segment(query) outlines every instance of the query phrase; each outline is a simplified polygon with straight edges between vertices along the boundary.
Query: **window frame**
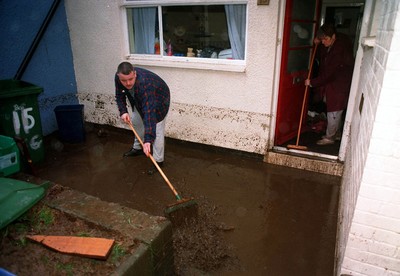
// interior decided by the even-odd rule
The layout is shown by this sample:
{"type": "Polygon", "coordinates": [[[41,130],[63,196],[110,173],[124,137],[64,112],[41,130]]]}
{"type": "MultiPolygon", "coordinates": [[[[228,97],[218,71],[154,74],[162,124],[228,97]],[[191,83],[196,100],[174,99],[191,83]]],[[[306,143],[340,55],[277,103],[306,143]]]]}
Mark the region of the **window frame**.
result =
{"type": "MultiPolygon", "coordinates": [[[[221,0],[217,1],[207,0],[193,0],[189,1],[181,0],[122,0],[120,5],[124,39],[124,47],[123,49],[126,60],[130,61],[134,61],[135,65],[163,67],[183,68],[209,70],[240,72],[244,72],[246,67],[248,36],[248,21],[249,5],[247,0],[221,0]],[[222,59],[190,57],[167,56],[139,54],[130,54],[130,49],[128,27],[127,8],[150,7],[157,7],[158,10],[159,22],[161,22],[162,15],[161,11],[163,6],[171,6],[210,5],[225,5],[228,4],[246,4],[246,35],[244,60],[232,60],[222,59]]],[[[163,31],[161,23],[160,28],[160,32],[163,31]]]]}

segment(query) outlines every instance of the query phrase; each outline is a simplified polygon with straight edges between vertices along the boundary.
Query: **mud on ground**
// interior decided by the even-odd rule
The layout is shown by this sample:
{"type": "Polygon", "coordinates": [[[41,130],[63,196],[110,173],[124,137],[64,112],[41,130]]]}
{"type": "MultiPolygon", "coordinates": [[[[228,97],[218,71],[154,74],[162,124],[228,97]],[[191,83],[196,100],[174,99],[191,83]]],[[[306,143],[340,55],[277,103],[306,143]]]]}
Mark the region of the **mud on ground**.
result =
{"type": "MultiPolygon", "coordinates": [[[[27,275],[110,275],[125,260],[127,256],[134,252],[136,245],[134,241],[118,232],[105,229],[51,208],[44,204],[45,200],[42,200],[20,218],[1,231],[0,250],[0,267],[20,276],[27,275]],[[85,236],[116,239],[111,253],[106,261],[87,258],[80,256],[69,255],[54,251],[40,244],[27,240],[26,235],[39,235],[85,236]]],[[[198,204],[198,216],[185,219],[181,225],[174,225],[173,243],[174,251],[174,269],[176,275],[192,275],[194,271],[201,273],[211,272],[223,268],[227,270],[237,270],[239,265],[231,247],[223,240],[222,233],[226,231],[233,231],[233,228],[217,221],[218,215],[218,207],[210,202],[205,198],[195,199],[198,204]]],[[[69,188],[56,184],[49,189],[45,199],[56,196],[59,191],[69,188]]]]}
{"type": "Polygon", "coordinates": [[[175,268],[177,275],[190,275],[192,268],[204,272],[211,272],[223,268],[226,270],[234,270],[238,271],[239,265],[239,261],[234,255],[232,246],[226,243],[221,234],[226,231],[233,231],[234,228],[216,220],[218,217],[218,207],[210,202],[206,198],[196,199],[199,204],[198,214],[197,218],[193,217],[186,220],[180,225],[174,228],[173,240],[175,268]]]}
{"type": "MultiPolygon", "coordinates": [[[[48,207],[42,200],[18,219],[6,227],[1,230],[0,251],[0,266],[10,272],[19,276],[30,275],[110,275],[125,259],[129,254],[133,252],[136,246],[135,241],[117,232],[106,229],[71,216],[55,209],[48,207]],[[69,255],[54,251],[40,244],[30,241],[25,237],[28,235],[44,235],[98,237],[116,240],[107,260],[99,260],[73,255],[69,255]]],[[[54,196],[63,187],[56,185],[49,189],[46,197],[54,196]]]]}

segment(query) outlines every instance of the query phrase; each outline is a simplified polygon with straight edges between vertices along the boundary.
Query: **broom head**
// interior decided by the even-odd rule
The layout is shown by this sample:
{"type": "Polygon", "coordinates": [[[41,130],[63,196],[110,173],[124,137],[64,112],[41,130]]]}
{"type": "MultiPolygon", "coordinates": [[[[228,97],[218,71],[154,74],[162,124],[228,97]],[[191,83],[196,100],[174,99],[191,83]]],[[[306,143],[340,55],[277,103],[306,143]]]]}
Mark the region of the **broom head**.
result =
{"type": "Polygon", "coordinates": [[[164,211],[165,216],[171,221],[173,225],[178,226],[182,224],[182,223],[191,219],[197,219],[198,215],[198,205],[196,201],[192,198],[187,199],[183,198],[184,199],[177,200],[175,203],[168,205],[164,211]]]}
{"type": "Polygon", "coordinates": [[[287,145],[287,148],[290,149],[302,150],[306,151],[308,148],[306,146],[294,145],[289,145],[291,144],[287,145]]]}

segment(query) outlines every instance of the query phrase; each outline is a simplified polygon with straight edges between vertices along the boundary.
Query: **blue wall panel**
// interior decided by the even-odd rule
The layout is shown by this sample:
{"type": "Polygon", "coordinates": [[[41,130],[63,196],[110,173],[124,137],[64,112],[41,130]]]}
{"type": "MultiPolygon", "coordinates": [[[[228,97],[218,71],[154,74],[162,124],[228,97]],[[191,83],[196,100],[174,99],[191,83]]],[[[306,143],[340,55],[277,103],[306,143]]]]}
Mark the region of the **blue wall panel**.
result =
{"type": "MultiPolygon", "coordinates": [[[[24,73],[20,79],[44,88],[44,92],[40,94],[38,99],[41,117],[43,131],[43,135],[47,135],[57,130],[57,125],[54,112],[54,108],[58,105],[65,104],[77,104],[77,90],[73,64],[71,45],[68,28],[64,4],[62,0],[57,8],[24,73]]],[[[53,3],[53,0],[32,1],[28,0],[16,1],[0,1],[0,37],[2,38],[0,44],[0,79],[10,79],[14,77],[17,72],[19,67],[22,62],[53,3]]]]}

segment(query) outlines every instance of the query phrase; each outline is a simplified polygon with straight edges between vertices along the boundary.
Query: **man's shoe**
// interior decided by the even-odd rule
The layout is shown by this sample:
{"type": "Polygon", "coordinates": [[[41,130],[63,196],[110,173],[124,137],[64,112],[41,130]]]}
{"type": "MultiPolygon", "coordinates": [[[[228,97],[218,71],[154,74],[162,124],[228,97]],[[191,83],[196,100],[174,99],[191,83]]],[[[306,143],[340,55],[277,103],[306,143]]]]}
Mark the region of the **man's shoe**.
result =
{"type": "Polygon", "coordinates": [[[133,148],[129,151],[124,153],[123,156],[124,157],[132,157],[141,155],[145,154],[143,152],[143,150],[141,150],[133,149],[133,148]]]}
{"type": "MultiPolygon", "coordinates": [[[[147,173],[148,175],[152,175],[157,172],[158,172],[158,170],[154,164],[148,171],[147,173]]],[[[157,163],[159,167],[163,167],[163,162],[157,162],[157,163]]]]}
{"type": "Polygon", "coordinates": [[[317,141],[316,144],[319,145],[330,145],[335,143],[335,141],[331,139],[324,137],[326,138],[322,138],[322,139],[317,141]]]}

